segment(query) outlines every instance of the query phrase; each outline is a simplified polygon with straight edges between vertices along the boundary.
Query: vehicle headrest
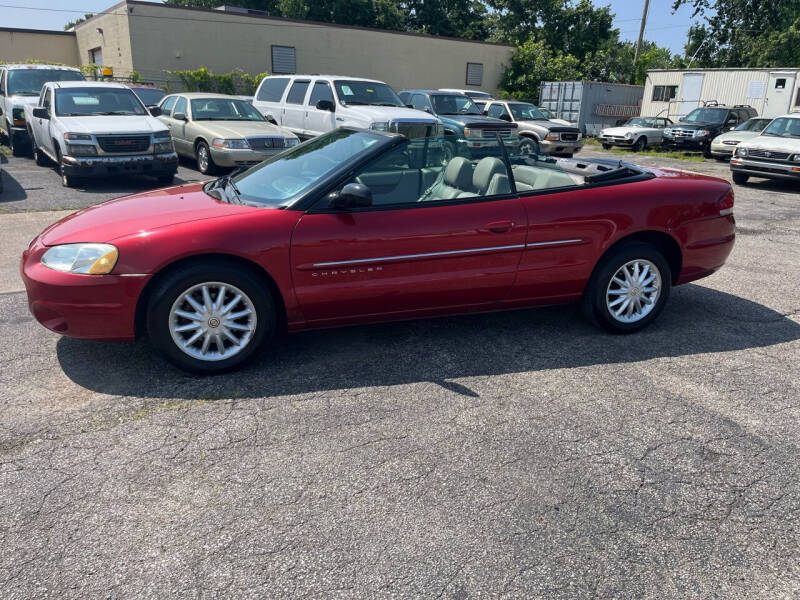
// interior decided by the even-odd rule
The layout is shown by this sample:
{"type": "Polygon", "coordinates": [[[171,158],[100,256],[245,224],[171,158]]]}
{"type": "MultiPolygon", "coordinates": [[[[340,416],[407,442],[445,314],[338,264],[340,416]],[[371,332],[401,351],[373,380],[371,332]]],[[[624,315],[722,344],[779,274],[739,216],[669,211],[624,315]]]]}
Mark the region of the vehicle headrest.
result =
{"type": "Polygon", "coordinates": [[[472,182],[474,187],[479,191],[484,192],[488,189],[493,177],[498,174],[505,174],[506,170],[503,162],[498,157],[485,157],[479,161],[474,171],[472,182]]]}
{"type": "Polygon", "coordinates": [[[469,190],[472,188],[473,174],[472,164],[465,157],[454,157],[447,165],[444,176],[444,183],[449,186],[457,188],[461,190],[469,190]]]}

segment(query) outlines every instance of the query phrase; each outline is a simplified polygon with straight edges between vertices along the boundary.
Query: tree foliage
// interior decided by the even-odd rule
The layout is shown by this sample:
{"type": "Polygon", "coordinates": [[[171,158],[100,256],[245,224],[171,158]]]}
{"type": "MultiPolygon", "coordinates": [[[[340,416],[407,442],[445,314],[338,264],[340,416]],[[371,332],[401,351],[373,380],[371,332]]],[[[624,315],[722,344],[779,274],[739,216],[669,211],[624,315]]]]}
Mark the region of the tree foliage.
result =
{"type": "Polygon", "coordinates": [[[72,21],[68,21],[64,26],[64,31],[68,31],[77,25],[85,21],[94,16],[93,13],[85,13],[83,17],[79,17],[72,21]]]}

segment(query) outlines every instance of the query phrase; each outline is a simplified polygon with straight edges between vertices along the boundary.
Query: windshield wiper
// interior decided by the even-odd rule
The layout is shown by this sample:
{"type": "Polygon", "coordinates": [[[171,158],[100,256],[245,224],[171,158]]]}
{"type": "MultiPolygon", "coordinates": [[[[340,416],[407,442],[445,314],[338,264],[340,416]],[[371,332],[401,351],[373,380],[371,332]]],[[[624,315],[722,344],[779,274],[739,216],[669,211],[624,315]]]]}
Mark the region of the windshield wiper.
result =
{"type": "Polygon", "coordinates": [[[401,106],[396,104],[385,102],[372,102],[368,105],[379,106],[399,107],[401,106]]]}
{"type": "Polygon", "coordinates": [[[344,104],[349,106],[356,105],[367,105],[370,103],[359,101],[345,101],[344,104]]]}
{"type": "Polygon", "coordinates": [[[136,115],[136,113],[128,111],[104,111],[106,112],[96,113],[97,114],[105,116],[119,116],[132,115],[136,115]]]}

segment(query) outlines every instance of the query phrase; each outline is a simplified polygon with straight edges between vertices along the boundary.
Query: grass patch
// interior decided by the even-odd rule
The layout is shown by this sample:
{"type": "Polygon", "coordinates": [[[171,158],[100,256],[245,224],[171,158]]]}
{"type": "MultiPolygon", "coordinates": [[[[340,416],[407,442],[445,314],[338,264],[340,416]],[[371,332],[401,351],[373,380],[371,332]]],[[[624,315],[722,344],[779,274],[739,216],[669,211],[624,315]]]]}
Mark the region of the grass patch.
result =
{"type": "MultiPolygon", "coordinates": [[[[614,154],[636,154],[636,155],[675,159],[699,163],[705,160],[702,154],[683,151],[674,151],[662,150],[654,148],[650,148],[639,152],[634,153],[629,149],[614,147],[612,148],[604,151],[614,154]]],[[[591,137],[585,137],[583,143],[587,146],[593,146],[598,148],[602,148],[602,144],[597,138],[591,137]]]]}
{"type": "Polygon", "coordinates": [[[10,148],[6,146],[0,146],[0,155],[1,155],[7,158],[12,156],[12,152],[10,148]]]}

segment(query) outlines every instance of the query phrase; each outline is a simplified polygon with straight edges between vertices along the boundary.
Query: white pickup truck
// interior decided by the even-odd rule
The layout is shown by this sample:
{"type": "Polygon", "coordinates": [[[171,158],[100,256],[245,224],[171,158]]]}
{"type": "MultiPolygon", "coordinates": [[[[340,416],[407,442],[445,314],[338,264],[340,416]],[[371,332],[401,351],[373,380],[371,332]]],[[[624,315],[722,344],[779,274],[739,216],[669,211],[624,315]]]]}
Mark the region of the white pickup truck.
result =
{"type": "Polygon", "coordinates": [[[419,135],[434,135],[433,131],[425,133],[425,128],[441,128],[440,121],[428,113],[406,107],[391,87],[381,81],[349,77],[325,75],[289,75],[285,76],[271,76],[264,78],[257,89],[253,104],[267,119],[305,138],[314,137],[343,126],[419,135]]]}
{"type": "Polygon", "coordinates": [[[42,87],[37,106],[25,106],[25,115],[36,163],[42,167],[51,161],[56,164],[65,186],[72,187],[78,178],[140,174],[156,177],[160,184],[167,185],[171,183],[177,170],[178,160],[169,131],[156,117],[161,111],[156,107],[148,110],[130,89],[121,84],[100,82],[49,82],[42,87]]]}
{"type": "Polygon", "coordinates": [[[14,156],[21,156],[30,149],[27,129],[24,114],[24,106],[35,105],[43,84],[52,81],[81,81],[85,79],[79,69],[63,66],[42,64],[1,64],[0,69],[0,133],[4,134],[14,156]]]}

